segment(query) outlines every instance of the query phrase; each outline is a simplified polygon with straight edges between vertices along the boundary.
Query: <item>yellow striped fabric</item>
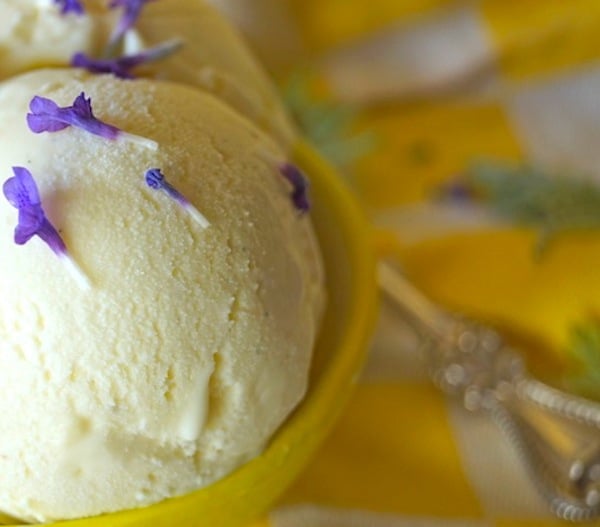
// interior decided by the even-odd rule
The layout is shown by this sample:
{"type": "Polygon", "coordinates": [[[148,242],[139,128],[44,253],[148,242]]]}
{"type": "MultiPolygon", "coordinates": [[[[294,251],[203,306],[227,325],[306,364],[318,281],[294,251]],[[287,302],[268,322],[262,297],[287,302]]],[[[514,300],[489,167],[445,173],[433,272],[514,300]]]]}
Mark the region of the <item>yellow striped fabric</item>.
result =
{"type": "MultiPolygon", "coordinates": [[[[428,87],[427,71],[439,76],[431,80],[436,89],[408,95],[397,79],[375,78],[371,82],[390,82],[390,86],[383,97],[366,98],[356,128],[370,131],[376,138],[376,147],[353,166],[352,185],[377,228],[379,252],[401,263],[404,272],[420,289],[441,305],[498,325],[527,349],[526,363],[539,377],[555,379],[565,370],[565,347],[569,328],[589,314],[600,314],[600,236],[593,231],[561,237],[551,244],[541,258],[534,258],[535,231],[469,219],[450,225],[443,213],[438,219],[425,207],[441,184],[460,174],[471,161],[481,158],[512,161],[524,159],[589,173],[600,180],[600,143],[592,141],[600,126],[600,104],[600,3],[596,0],[487,0],[468,2],[445,0],[287,0],[287,7],[317,69],[325,62],[323,82],[339,57],[357,57],[356,69],[393,52],[386,63],[398,65],[407,77],[420,75],[420,86],[428,87]],[[437,50],[452,49],[454,33],[450,30],[438,44],[435,39],[443,33],[443,21],[460,11],[460,18],[479,40],[486,62],[475,80],[467,65],[452,62],[462,53],[460,47],[437,64],[437,50]],[[438,25],[427,25],[435,17],[438,25]]],[[[484,418],[468,413],[436,391],[405,359],[411,345],[397,326],[392,310],[386,309],[363,379],[336,429],[302,476],[259,526],[396,527],[413,526],[549,527],[563,524],[551,518],[501,434],[484,418]]],[[[332,83],[332,93],[344,97],[344,88],[332,83]]]]}
{"type": "Polygon", "coordinates": [[[303,37],[309,49],[317,53],[323,53],[333,48],[338,47],[399,22],[451,3],[453,0],[292,0],[291,9],[297,20],[303,37]]]}

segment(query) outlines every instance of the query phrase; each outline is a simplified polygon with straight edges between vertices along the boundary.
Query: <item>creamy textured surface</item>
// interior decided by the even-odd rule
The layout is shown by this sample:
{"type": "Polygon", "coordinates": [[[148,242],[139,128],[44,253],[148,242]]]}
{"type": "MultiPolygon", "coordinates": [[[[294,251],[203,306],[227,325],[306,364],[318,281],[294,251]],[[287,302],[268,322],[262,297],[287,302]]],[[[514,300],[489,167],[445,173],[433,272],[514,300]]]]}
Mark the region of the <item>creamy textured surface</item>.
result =
{"type": "Polygon", "coordinates": [[[284,158],[275,143],[213,96],[183,86],[155,81],[120,81],[108,76],[91,76],[76,70],[39,70],[0,84],[0,172],[4,180],[12,175],[11,166],[27,166],[38,183],[46,213],[62,235],[71,254],[91,280],[91,290],[81,289],[63,264],[37,236],[21,247],[11,241],[18,212],[2,198],[0,207],[0,510],[27,520],[71,518],[147,504],[200,487],[222,476],[256,454],[305,393],[313,344],[323,304],[323,274],[308,215],[300,217],[289,200],[290,186],[264,157],[284,158]],[[73,128],[51,134],[34,135],[26,128],[25,117],[31,96],[42,95],[68,106],[82,90],[91,97],[96,116],[127,131],[158,141],[158,152],[125,142],[112,142],[73,128]],[[170,182],[206,216],[211,225],[204,230],[168,196],[145,186],[143,175],[149,167],[160,167],[170,182]]]}
{"type": "MultiPolygon", "coordinates": [[[[216,10],[201,0],[162,0],[146,4],[138,22],[125,39],[124,53],[130,54],[174,38],[181,39],[183,43],[182,49],[170,57],[137,70],[141,76],[158,78],[191,85],[214,94],[228,103],[258,126],[278,139],[282,145],[288,145],[294,134],[275,91],[269,80],[237,34],[216,10]]],[[[74,53],[81,51],[95,57],[101,56],[110,36],[120,11],[107,9],[108,0],[82,0],[87,12],[86,16],[62,15],[51,0],[0,0],[0,78],[41,67],[68,65],[74,53]]]]}

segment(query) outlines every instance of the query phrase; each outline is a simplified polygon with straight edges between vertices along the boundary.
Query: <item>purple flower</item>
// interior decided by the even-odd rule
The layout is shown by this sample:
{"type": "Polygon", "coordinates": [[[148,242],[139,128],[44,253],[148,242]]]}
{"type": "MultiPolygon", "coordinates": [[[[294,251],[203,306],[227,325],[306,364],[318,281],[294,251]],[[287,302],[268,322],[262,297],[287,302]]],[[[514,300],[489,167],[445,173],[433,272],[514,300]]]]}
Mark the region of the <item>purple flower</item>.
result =
{"type": "Polygon", "coordinates": [[[210,225],[206,218],[177,190],[167,181],[159,168],[151,168],[145,174],[145,180],[148,186],[156,190],[162,190],[170,197],[174,200],[191,215],[193,219],[199,223],[202,228],[206,228],[210,225]]]}
{"type": "Polygon", "coordinates": [[[87,279],[72,260],[68,254],[65,243],[56,229],[47,218],[41,204],[41,200],[37,186],[30,172],[25,167],[12,167],[14,176],[6,180],[3,185],[3,191],[4,195],[11,205],[18,209],[18,223],[14,232],[14,241],[19,245],[25,244],[35,235],[39,236],[52,250],[58,256],[69,264],[70,270],[75,272],[78,280],[84,286],[89,286],[87,279]]]}
{"type": "Polygon", "coordinates": [[[52,100],[38,96],[34,97],[30,103],[30,111],[27,115],[27,122],[30,130],[36,133],[60,131],[70,126],[80,128],[92,134],[111,140],[123,139],[136,142],[152,149],[157,150],[157,144],[153,141],[124,132],[116,127],[98,120],[93,114],[90,97],[87,100],[83,91],[75,100],[72,106],[66,107],[60,107],[52,100]]]}
{"type": "Polygon", "coordinates": [[[145,4],[153,0],[112,0],[108,6],[112,9],[122,7],[123,11],[122,15],[110,39],[109,45],[109,49],[114,48],[121,40],[127,31],[134,26],[145,4]]]}
{"type": "Polygon", "coordinates": [[[181,40],[174,40],[159,45],[136,54],[119,57],[112,59],[96,59],[88,57],[85,53],[81,52],[75,54],[71,60],[71,66],[83,68],[93,73],[109,73],[124,79],[131,79],[135,76],[129,71],[142,64],[159,60],[177,51],[181,46],[181,40]]]}
{"type": "Polygon", "coordinates": [[[437,195],[442,201],[460,205],[461,204],[470,203],[474,202],[476,197],[474,190],[468,182],[457,178],[449,181],[440,186],[437,190],[437,195]]]}
{"type": "Polygon", "coordinates": [[[80,15],[84,14],[84,8],[79,0],[53,0],[55,4],[59,6],[61,10],[61,14],[67,14],[71,12],[75,14],[80,15]]]}
{"type": "Polygon", "coordinates": [[[282,176],[284,176],[292,186],[292,190],[291,197],[295,207],[302,213],[307,212],[310,208],[310,203],[308,197],[308,181],[297,166],[287,162],[280,165],[279,170],[282,176]]]}
{"type": "Polygon", "coordinates": [[[109,139],[114,140],[118,137],[120,130],[95,118],[92,110],[91,99],[86,99],[83,91],[75,100],[71,107],[60,107],[52,100],[38,96],[34,97],[30,103],[31,113],[27,113],[27,120],[30,130],[36,133],[60,131],[70,126],[81,128],[93,134],[109,139]]]}
{"type": "Polygon", "coordinates": [[[15,229],[14,240],[16,244],[23,245],[36,234],[46,242],[55,253],[60,254],[66,252],[66,246],[58,233],[46,217],[41,205],[41,201],[36,184],[31,174],[25,167],[13,167],[14,176],[5,181],[3,188],[3,192],[6,198],[19,212],[18,224],[15,229]]]}

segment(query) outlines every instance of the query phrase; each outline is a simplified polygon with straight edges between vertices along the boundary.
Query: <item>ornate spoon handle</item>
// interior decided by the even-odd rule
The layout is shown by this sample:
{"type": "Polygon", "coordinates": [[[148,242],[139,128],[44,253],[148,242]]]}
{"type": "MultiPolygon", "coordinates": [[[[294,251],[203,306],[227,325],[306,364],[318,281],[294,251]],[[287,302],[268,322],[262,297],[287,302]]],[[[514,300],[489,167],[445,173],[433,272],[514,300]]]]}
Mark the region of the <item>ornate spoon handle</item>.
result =
{"type": "Polygon", "coordinates": [[[555,389],[531,377],[526,371],[520,355],[506,344],[497,332],[487,327],[443,311],[428,300],[394,268],[385,262],[380,262],[378,270],[380,287],[401,310],[414,330],[421,336],[429,368],[434,381],[443,391],[460,399],[467,410],[485,412],[498,424],[517,451],[532,480],[554,514],[563,519],[574,521],[590,520],[600,517],[600,404],[555,389]]]}

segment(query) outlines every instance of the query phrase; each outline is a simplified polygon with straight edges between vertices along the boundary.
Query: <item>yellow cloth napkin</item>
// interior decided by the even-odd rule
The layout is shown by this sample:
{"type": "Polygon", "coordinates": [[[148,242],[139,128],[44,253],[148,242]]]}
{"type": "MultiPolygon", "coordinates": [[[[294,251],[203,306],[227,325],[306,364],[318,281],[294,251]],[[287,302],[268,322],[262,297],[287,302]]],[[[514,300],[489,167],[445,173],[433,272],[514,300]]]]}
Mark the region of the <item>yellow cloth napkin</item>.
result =
{"type": "MultiPolygon", "coordinates": [[[[428,199],[437,186],[461,172],[472,159],[524,160],[600,179],[600,3],[596,0],[490,0],[467,2],[444,0],[288,0],[285,4],[294,42],[303,42],[303,59],[317,69],[335,98],[363,105],[358,128],[374,132],[376,148],[353,167],[353,186],[377,228],[383,252],[400,262],[407,276],[432,299],[445,306],[506,328],[527,342],[542,342],[544,351],[527,353],[528,367],[540,376],[557,376],[565,364],[564,351],[569,327],[591,313],[600,313],[600,235],[592,232],[559,237],[540,259],[532,257],[536,234],[476,216],[457,217],[428,199]]],[[[391,309],[384,305],[379,328],[363,378],[336,429],[301,478],[261,524],[269,527],[538,526],[556,525],[503,436],[485,416],[470,413],[435,390],[429,382],[409,334],[391,309]]],[[[273,60],[266,56],[267,63],[289,68],[295,58],[273,60]]]]}

